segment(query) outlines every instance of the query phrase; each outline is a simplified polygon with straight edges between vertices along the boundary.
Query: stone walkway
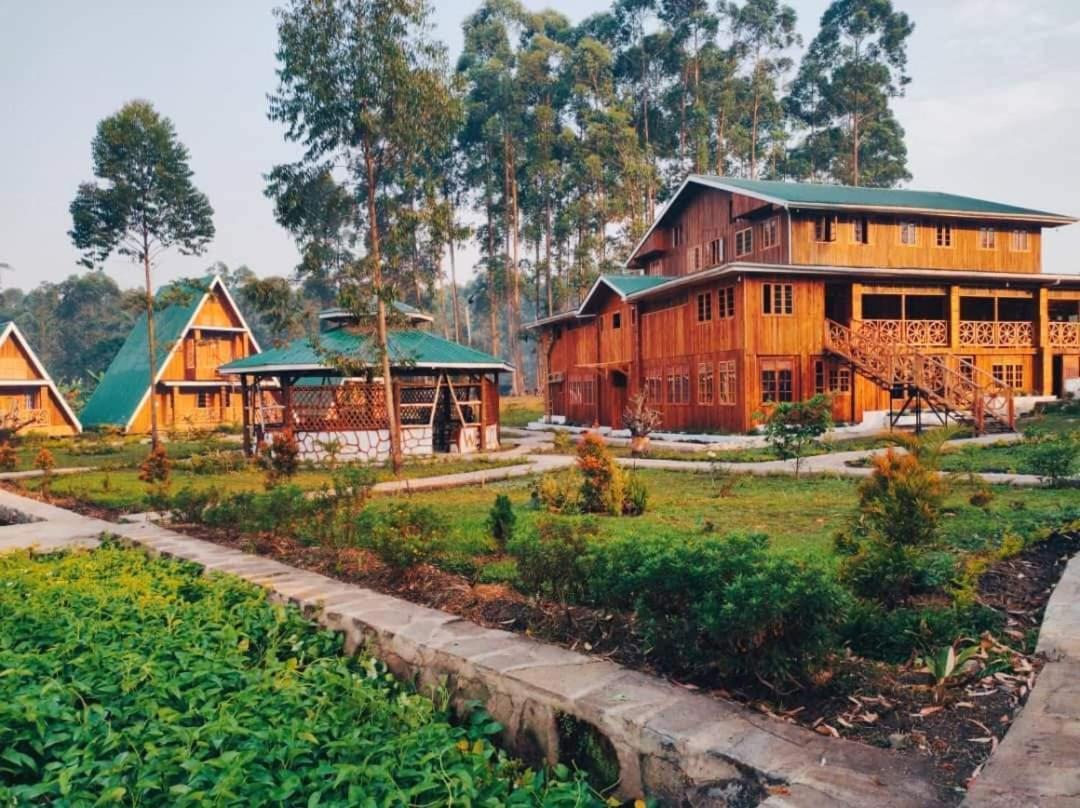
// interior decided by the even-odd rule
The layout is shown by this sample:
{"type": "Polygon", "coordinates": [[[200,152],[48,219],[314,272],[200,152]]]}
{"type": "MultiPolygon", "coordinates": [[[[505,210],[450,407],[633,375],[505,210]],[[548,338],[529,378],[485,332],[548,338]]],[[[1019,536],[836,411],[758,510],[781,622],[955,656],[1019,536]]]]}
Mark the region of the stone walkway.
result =
{"type": "Polygon", "coordinates": [[[273,598],[296,605],[325,626],[345,633],[347,651],[368,647],[398,676],[417,681],[421,688],[451,684],[453,704],[460,709],[478,699],[505,728],[502,739],[511,750],[530,759],[558,759],[560,715],[570,715],[595,727],[611,742],[621,768],[620,796],[633,799],[647,793],[675,804],[702,806],[757,803],[774,808],[814,808],[821,806],[904,808],[938,804],[924,764],[888,751],[821,736],[809,730],[760,715],[741,706],[701,695],[619,665],[507,632],[485,628],[455,616],[168,530],[152,523],[114,524],[84,517],[0,490],[0,510],[42,520],[0,529],[7,550],[19,546],[53,550],[65,544],[92,546],[100,533],[111,533],[152,553],[189,560],[209,571],[233,574],[267,589],[273,598]]]}

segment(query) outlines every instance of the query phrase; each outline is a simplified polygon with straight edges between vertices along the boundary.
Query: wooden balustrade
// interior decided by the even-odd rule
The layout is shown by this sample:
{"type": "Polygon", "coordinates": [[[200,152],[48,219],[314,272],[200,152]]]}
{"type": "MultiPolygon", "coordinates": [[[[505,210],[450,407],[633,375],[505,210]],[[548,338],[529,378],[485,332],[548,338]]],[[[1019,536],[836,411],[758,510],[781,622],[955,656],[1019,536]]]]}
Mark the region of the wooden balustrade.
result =
{"type": "Polygon", "coordinates": [[[1035,343],[1033,323],[1026,321],[961,321],[959,325],[959,342],[962,347],[1033,347],[1035,343]]]}
{"type": "Polygon", "coordinates": [[[884,340],[893,343],[917,346],[948,346],[948,320],[905,320],[883,319],[867,319],[859,322],[862,327],[872,329],[884,340]]]}
{"type": "Polygon", "coordinates": [[[1051,347],[1056,348],[1065,348],[1080,349],[1080,322],[1051,322],[1049,325],[1049,342],[1051,347]]]}

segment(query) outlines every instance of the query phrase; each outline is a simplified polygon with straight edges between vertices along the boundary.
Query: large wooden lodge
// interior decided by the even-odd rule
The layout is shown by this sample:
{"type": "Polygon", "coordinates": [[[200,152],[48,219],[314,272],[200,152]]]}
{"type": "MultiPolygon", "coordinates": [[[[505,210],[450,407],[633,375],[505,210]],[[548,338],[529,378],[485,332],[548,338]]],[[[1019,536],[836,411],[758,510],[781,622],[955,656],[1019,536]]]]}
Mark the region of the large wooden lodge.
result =
{"type": "Polygon", "coordinates": [[[630,254],[626,274],[599,278],[576,309],[537,321],[547,413],[577,424],[620,427],[628,398],[641,390],[662,414],[664,430],[749,430],[773,404],[828,393],[838,422],[859,422],[866,413],[918,405],[971,418],[979,428],[1013,424],[1020,397],[1060,395],[1080,383],[1080,275],[1051,275],[1041,272],[1041,230],[1075,222],[1073,217],[943,193],[752,180],[692,174],[630,254]]]}

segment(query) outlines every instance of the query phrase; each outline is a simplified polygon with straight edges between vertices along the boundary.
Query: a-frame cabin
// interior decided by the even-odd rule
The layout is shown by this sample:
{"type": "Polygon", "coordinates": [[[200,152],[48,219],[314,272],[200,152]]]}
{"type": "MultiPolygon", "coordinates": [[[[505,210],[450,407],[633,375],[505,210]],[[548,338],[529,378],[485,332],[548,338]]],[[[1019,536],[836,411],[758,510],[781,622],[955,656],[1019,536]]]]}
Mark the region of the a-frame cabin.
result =
{"type": "Polygon", "coordinates": [[[170,287],[170,294],[178,299],[154,314],[158,369],[151,397],[146,319],[141,315],[81,414],[87,428],[115,428],[130,434],[142,434],[150,431],[152,402],[157,401],[159,427],[170,430],[185,431],[240,425],[243,416],[237,382],[219,374],[218,369],[226,363],[258,353],[260,349],[237,304],[219,275],[200,282],[170,287]]]}
{"type": "Polygon", "coordinates": [[[78,434],[82,429],[80,422],[22,333],[13,321],[0,323],[0,409],[5,425],[18,428],[19,432],[63,436],[78,434]]]}

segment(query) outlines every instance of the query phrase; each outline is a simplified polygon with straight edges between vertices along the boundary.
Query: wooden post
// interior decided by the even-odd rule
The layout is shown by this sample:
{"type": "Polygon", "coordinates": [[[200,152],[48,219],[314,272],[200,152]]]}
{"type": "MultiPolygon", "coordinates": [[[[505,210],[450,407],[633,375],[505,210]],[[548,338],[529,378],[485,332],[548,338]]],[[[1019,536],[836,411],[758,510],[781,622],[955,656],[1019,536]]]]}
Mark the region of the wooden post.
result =
{"type": "Polygon", "coordinates": [[[292,385],[296,377],[286,376],[282,376],[281,380],[283,413],[283,429],[293,426],[292,409],[292,385]]]}
{"type": "Polygon", "coordinates": [[[862,307],[863,285],[859,283],[852,283],[851,288],[851,315],[852,323],[862,320],[862,307]]]}
{"type": "Polygon", "coordinates": [[[240,378],[241,386],[242,432],[243,452],[246,457],[251,456],[252,452],[251,420],[249,410],[249,392],[248,379],[246,375],[242,374],[240,378]]]}
{"type": "Polygon", "coordinates": [[[954,355],[960,351],[960,287],[954,284],[949,286],[948,335],[949,352],[954,355]]]}
{"type": "Polygon", "coordinates": [[[479,447],[481,451],[485,451],[487,447],[486,434],[486,426],[485,407],[486,389],[488,382],[486,374],[481,373],[479,391],[480,395],[479,414],[479,447]]]}
{"type": "Polygon", "coordinates": [[[1053,350],[1050,342],[1049,301],[1049,289],[1040,287],[1037,292],[1036,300],[1037,304],[1037,321],[1035,368],[1038,373],[1038,387],[1032,388],[1037,390],[1043,395],[1053,395],[1053,350]]]}

